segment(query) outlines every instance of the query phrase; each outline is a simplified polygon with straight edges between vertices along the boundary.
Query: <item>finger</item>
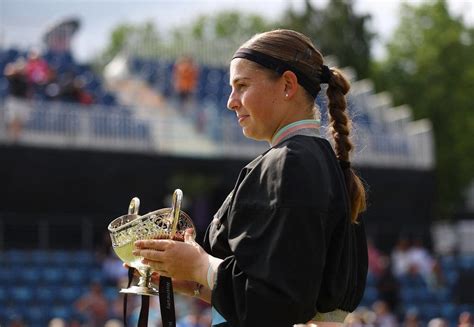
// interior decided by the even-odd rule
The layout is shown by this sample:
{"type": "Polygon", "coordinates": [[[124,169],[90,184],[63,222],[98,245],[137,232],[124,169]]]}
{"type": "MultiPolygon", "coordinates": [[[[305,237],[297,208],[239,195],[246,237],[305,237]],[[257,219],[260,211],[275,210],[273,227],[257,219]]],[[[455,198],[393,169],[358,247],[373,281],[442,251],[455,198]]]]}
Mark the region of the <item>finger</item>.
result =
{"type": "Polygon", "coordinates": [[[144,259],[142,262],[143,264],[147,264],[152,270],[153,271],[157,273],[159,277],[163,276],[168,277],[170,276],[168,271],[162,266],[162,264],[144,259]]]}
{"type": "Polygon", "coordinates": [[[184,239],[185,243],[194,243],[194,230],[192,228],[188,228],[185,230],[184,239]]]}
{"type": "Polygon", "coordinates": [[[164,250],[169,246],[170,242],[169,240],[157,239],[150,239],[146,240],[138,240],[134,242],[135,247],[140,248],[151,248],[157,250],[164,250]]]}
{"type": "Polygon", "coordinates": [[[146,259],[158,262],[160,262],[164,261],[164,255],[163,251],[158,251],[150,249],[136,249],[131,253],[135,256],[140,256],[146,259]]]}

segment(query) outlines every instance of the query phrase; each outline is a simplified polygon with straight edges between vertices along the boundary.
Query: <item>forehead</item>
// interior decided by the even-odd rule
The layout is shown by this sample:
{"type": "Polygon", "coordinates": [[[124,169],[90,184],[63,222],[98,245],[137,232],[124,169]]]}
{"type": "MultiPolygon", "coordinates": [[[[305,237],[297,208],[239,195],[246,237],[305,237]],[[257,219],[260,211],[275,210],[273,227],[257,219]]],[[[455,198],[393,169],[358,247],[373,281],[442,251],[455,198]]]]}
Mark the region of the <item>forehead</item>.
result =
{"type": "Polygon", "coordinates": [[[262,69],[255,63],[249,60],[241,58],[236,58],[231,61],[230,66],[230,83],[238,79],[247,78],[251,78],[259,76],[264,73],[263,69],[262,69]]]}

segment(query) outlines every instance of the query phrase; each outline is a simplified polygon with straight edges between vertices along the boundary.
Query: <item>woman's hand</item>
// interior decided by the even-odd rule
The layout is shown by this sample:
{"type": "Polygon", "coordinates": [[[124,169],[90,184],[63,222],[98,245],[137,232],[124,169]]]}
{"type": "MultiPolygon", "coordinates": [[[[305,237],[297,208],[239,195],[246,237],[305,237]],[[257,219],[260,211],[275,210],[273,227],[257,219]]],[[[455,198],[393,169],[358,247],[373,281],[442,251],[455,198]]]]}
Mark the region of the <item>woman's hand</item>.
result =
{"type": "Polygon", "coordinates": [[[161,276],[171,277],[177,280],[188,281],[194,281],[207,286],[207,273],[209,261],[209,255],[193,240],[191,231],[187,230],[185,234],[185,242],[163,239],[140,240],[135,242],[135,249],[133,252],[134,255],[143,257],[143,263],[148,265],[161,276]]]}
{"type": "MultiPolygon", "coordinates": [[[[194,281],[180,280],[172,278],[173,291],[187,296],[199,298],[205,302],[210,303],[211,299],[211,292],[209,288],[194,281]]],[[[158,285],[160,276],[158,273],[154,272],[152,275],[152,282],[158,285]]]]}

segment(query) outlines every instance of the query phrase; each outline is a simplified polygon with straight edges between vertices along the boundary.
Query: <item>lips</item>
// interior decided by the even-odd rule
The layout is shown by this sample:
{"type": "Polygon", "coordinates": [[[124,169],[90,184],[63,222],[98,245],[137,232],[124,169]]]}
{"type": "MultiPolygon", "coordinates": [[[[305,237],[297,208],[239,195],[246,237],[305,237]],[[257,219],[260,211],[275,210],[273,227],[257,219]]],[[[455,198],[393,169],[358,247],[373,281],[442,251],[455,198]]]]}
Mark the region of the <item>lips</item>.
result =
{"type": "Polygon", "coordinates": [[[245,119],[249,117],[249,115],[238,115],[237,118],[238,118],[238,122],[240,123],[244,121],[245,119]]]}

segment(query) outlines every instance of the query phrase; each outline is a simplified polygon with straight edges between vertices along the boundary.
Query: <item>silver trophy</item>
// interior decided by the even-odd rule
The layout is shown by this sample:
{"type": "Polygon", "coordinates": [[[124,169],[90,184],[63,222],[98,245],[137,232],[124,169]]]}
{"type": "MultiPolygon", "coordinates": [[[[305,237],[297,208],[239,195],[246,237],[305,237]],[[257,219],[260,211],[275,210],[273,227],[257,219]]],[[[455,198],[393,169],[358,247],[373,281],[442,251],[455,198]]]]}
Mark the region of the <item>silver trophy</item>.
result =
{"type": "Polygon", "coordinates": [[[108,227],[112,242],[112,246],[115,252],[121,260],[129,266],[137,269],[140,274],[138,284],[122,290],[119,292],[145,295],[159,295],[158,291],[151,283],[152,270],[150,266],[142,263],[143,258],[132,254],[134,247],[134,242],[138,240],[149,239],[170,239],[184,241],[184,236],[186,229],[192,228],[192,237],[195,238],[195,228],[191,219],[185,212],[181,211],[181,206],[183,194],[180,189],[176,189],[173,194],[172,208],[165,208],[150,212],[142,216],[138,215],[139,205],[140,203],[138,198],[133,198],[130,204],[128,214],[118,217],[111,222],[108,227]]]}

